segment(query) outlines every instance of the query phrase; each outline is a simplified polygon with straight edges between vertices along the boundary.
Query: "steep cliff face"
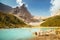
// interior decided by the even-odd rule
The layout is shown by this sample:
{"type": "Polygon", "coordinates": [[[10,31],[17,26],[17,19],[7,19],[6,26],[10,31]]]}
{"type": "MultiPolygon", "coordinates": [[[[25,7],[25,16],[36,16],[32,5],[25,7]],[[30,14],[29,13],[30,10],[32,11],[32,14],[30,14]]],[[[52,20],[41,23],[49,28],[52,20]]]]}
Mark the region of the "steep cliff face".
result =
{"type": "Polygon", "coordinates": [[[9,6],[2,3],[0,3],[0,11],[5,13],[10,12],[11,9],[12,11],[12,7],[9,6]]]}
{"type": "Polygon", "coordinates": [[[30,22],[32,17],[32,16],[25,6],[25,5],[24,3],[21,7],[17,7],[13,9],[12,13],[19,16],[20,18],[24,19],[25,22],[30,22]]]}

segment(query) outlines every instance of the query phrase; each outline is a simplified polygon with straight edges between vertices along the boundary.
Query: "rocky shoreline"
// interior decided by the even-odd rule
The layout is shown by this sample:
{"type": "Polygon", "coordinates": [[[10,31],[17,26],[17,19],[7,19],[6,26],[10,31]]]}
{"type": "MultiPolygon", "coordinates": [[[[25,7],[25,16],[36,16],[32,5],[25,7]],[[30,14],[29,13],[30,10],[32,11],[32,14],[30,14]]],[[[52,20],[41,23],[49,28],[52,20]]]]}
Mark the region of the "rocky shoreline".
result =
{"type": "Polygon", "coordinates": [[[60,40],[60,37],[58,35],[54,35],[50,34],[52,35],[41,35],[37,37],[30,39],[31,40],[60,40]]]}

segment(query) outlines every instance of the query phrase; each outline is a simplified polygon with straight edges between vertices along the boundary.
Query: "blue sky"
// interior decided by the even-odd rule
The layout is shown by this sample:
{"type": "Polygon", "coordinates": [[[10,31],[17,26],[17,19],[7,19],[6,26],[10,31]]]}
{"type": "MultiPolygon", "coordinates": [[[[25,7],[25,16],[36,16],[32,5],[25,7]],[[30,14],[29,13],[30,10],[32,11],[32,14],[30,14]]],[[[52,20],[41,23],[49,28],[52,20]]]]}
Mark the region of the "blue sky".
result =
{"type": "MultiPolygon", "coordinates": [[[[29,11],[32,15],[39,16],[50,16],[50,5],[51,7],[50,1],[52,0],[23,0],[23,2],[26,2],[24,3],[28,5],[28,7],[27,7],[29,11]]],[[[16,0],[0,0],[0,2],[1,2],[12,7],[14,7],[18,5],[16,2],[16,0]]]]}

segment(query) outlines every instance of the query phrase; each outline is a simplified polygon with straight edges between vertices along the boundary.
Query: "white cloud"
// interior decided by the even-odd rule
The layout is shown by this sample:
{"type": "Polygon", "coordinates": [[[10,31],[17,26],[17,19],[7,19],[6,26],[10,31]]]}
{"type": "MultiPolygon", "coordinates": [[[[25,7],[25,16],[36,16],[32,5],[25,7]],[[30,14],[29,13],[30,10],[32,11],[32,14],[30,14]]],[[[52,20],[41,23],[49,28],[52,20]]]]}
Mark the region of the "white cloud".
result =
{"type": "Polygon", "coordinates": [[[18,5],[18,6],[22,6],[23,5],[23,1],[21,0],[16,0],[16,1],[18,5]]]}
{"type": "Polygon", "coordinates": [[[60,8],[60,0],[51,0],[51,2],[50,2],[52,5],[50,9],[51,13],[51,15],[54,15],[60,8]]]}
{"type": "Polygon", "coordinates": [[[24,2],[22,1],[24,0],[16,0],[17,3],[19,7],[23,5],[24,3],[26,8],[27,7],[29,6],[24,2]]]}

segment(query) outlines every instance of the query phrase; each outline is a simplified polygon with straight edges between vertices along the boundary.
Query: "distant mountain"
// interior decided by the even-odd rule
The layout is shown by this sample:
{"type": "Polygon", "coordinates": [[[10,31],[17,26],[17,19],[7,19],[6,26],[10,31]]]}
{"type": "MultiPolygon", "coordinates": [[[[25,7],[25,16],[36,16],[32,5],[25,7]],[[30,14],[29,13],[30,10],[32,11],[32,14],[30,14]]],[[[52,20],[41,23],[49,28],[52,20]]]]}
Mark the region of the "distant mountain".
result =
{"type": "Polygon", "coordinates": [[[23,19],[24,19],[25,22],[31,22],[32,15],[31,14],[27,9],[25,6],[25,5],[24,3],[21,7],[17,7],[12,10],[12,13],[18,16],[23,19]]]}
{"type": "Polygon", "coordinates": [[[27,26],[27,24],[26,24],[21,20],[17,18],[17,17],[11,14],[0,12],[0,28],[19,28],[27,26]]]}
{"type": "Polygon", "coordinates": [[[58,16],[55,16],[45,19],[45,22],[42,23],[41,26],[48,27],[60,27],[60,15],[56,15],[58,16]]]}
{"type": "Polygon", "coordinates": [[[10,12],[11,9],[12,11],[12,7],[9,6],[2,3],[0,3],[0,11],[5,13],[10,12]]]}
{"type": "Polygon", "coordinates": [[[56,12],[51,14],[51,16],[53,16],[60,15],[60,9],[56,11],[56,12]]]}

